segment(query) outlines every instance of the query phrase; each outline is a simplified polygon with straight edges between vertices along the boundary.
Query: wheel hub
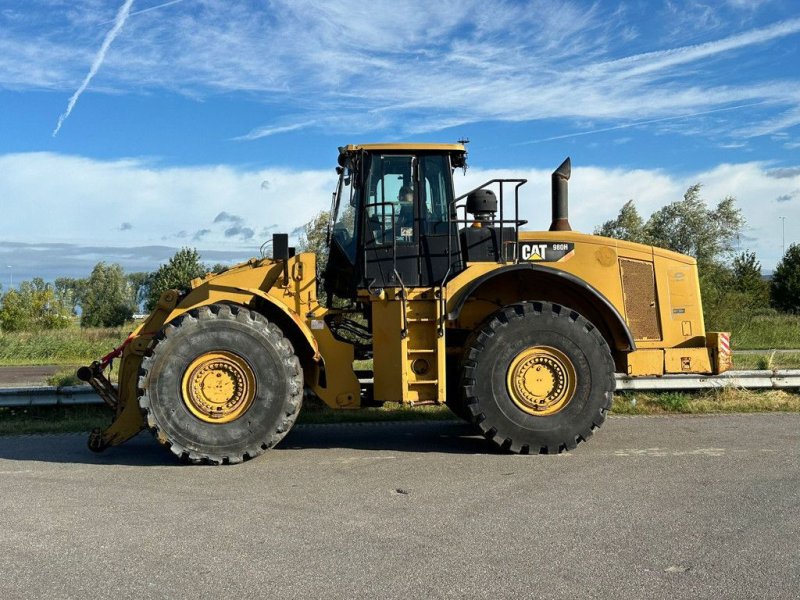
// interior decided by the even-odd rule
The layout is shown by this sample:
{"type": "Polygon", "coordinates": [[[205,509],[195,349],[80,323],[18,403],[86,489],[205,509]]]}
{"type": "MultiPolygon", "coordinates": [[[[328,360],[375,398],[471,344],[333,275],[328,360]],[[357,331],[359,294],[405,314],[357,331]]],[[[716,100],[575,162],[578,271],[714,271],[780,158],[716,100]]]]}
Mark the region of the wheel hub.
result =
{"type": "Polygon", "coordinates": [[[203,354],[195,359],[186,370],[182,379],[182,398],[185,405],[193,415],[204,422],[213,423],[227,423],[235,420],[247,411],[254,401],[256,389],[255,379],[252,369],[243,358],[231,352],[219,351],[203,354]]]}
{"type": "Polygon", "coordinates": [[[573,364],[564,353],[554,348],[545,346],[533,346],[525,349],[516,356],[509,366],[507,373],[507,386],[510,397],[517,406],[526,413],[536,416],[545,416],[557,413],[567,405],[574,395],[576,384],[576,373],[573,364]]]}

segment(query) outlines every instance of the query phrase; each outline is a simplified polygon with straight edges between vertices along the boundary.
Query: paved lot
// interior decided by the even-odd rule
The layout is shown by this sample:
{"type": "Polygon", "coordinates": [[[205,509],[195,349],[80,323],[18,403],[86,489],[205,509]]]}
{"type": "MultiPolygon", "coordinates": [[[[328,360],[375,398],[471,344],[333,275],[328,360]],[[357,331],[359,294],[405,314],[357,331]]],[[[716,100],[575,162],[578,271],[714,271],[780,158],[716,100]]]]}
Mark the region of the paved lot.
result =
{"type": "Polygon", "coordinates": [[[60,367],[56,366],[5,366],[0,368],[0,387],[12,387],[35,386],[46,385],[47,379],[58,371],[60,367]]]}
{"type": "Polygon", "coordinates": [[[419,423],[299,427],[278,448],[258,460],[228,468],[179,466],[146,436],[99,456],[88,453],[81,436],[0,438],[0,598],[386,598],[798,598],[800,587],[800,414],[764,414],[705,417],[612,418],[598,437],[568,455],[519,457],[497,454],[457,423],[419,423]]]}

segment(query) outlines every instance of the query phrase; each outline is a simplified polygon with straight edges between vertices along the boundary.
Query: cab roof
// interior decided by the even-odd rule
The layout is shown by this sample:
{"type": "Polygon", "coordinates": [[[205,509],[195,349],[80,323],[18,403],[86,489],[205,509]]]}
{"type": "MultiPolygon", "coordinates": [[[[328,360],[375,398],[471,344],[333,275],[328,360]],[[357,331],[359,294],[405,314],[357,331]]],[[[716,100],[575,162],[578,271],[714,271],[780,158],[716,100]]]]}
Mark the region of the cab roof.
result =
{"type": "Polygon", "coordinates": [[[461,153],[466,153],[466,147],[461,143],[452,144],[430,143],[374,143],[372,144],[351,144],[346,146],[339,151],[346,152],[364,151],[369,152],[392,151],[437,151],[461,153]]]}

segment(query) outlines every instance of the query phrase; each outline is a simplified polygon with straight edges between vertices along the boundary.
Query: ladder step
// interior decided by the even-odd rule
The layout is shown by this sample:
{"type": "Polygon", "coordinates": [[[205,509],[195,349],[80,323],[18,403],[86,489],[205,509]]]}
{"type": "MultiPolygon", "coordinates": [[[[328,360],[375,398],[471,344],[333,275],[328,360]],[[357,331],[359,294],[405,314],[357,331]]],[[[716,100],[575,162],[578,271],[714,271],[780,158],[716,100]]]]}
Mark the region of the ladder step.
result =
{"type": "MultiPolygon", "coordinates": [[[[404,307],[404,317],[408,336],[403,346],[405,356],[404,361],[408,370],[408,376],[405,380],[408,397],[416,403],[437,403],[444,393],[439,388],[443,380],[438,373],[443,371],[444,353],[443,335],[436,335],[443,324],[441,299],[436,297],[411,299],[404,307]],[[421,361],[429,362],[429,369],[423,374],[413,373],[413,364],[421,361]]],[[[435,291],[431,290],[429,295],[433,296],[435,291]]]]}

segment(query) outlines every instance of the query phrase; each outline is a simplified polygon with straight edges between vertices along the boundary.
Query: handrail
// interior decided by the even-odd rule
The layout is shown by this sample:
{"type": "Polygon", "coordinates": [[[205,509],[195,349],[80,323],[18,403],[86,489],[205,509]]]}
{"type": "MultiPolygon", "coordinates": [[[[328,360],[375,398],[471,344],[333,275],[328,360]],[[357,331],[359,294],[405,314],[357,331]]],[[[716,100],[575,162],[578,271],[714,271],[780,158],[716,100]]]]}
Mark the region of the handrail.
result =
{"type": "MultiPolygon", "coordinates": [[[[398,276],[396,260],[396,236],[394,235],[395,227],[395,203],[383,201],[381,202],[369,203],[364,205],[364,210],[365,218],[368,208],[382,206],[383,208],[381,219],[381,245],[385,245],[385,232],[384,228],[385,222],[385,207],[388,206],[391,208],[392,251],[392,262],[393,272],[398,276]]],[[[363,219],[364,229],[362,233],[362,237],[365,241],[363,246],[364,250],[364,279],[368,281],[367,243],[366,245],[366,228],[368,223],[368,218],[363,219]]],[[[368,283],[368,289],[371,293],[371,283],[368,283]]]]}
{"type": "MultiPolygon", "coordinates": [[[[500,232],[498,262],[505,262],[505,255],[504,224],[514,224],[514,244],[518,243],[520,226],[528,222],[519,218],[519,188],[526,183],[528,179],[516,178],[496,178],[487,181],[481,185],[453,199],[448,205],[447,215],[448,219],[448,257],[452,256],[450,240],[451,232],[451,224],[470,223],[466,211],[466,204],[460,207],[456,204],[474,192],[495,184],[499,183],[499,219],[494,219],[484,222],[499,226],[500,232]],[[514,220],[504,220],[504,206],[505,202],[504,187],[506,183],[517,183],[514,187],[514,220]],[[458,219],[458,208],[464,208],[464,219],[458,219]],[[457,218],[452,219],[453,212],[457,218]]],[[[442,283],[443,287],[449,275],[451,264],[442,283]]],[[[518,260],[514,252],[514,263],[518,260]]]]}

